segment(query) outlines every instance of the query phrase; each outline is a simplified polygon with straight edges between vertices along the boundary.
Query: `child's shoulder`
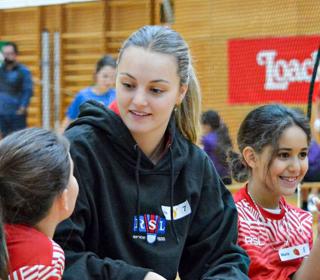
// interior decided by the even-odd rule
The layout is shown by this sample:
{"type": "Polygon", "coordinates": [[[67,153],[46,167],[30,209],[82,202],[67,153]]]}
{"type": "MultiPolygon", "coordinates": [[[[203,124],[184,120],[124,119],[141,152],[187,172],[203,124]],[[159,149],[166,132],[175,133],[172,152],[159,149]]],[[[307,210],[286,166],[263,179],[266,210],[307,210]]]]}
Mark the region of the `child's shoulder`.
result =
{"type": "Polygon", "coordinates": [[[240,188],[233,196],[235,202],[237,206],[241,204],[239,203],[243,200],[247,200],[246,184],[244,184],[243,187],[240,188]]]}
{"type": "Polygon", "coordinates": [[[76,97],[76,98],[80,99],[78,98],[88,98],[94,95],[94,94],[91,87],[87,87],[85,88],[84,88],[77,92],[76,97]]]}
{"type": "Polygon", "coordinates": [[[286,206],[289,211],[289,212],[293,212],[300,216],[308,217],[312,218],[312,214],[308,211],[302,209],[298,207],[293,205],[286,202],[285,201],[286,205],[286,206]]]}
{"type": "Polygon", "coordinates": [[[20,225],[5,225],[6,239],[9,257],[10,261],[10,267],[12,272],[22,267],[29,266],[39,265],[46,266],[51,266],[54,264],[54,260],[59,254],[63,254],[63,252],[59,245],[54,242],[45,235],[37,230],[31,227],[20,225]]]}

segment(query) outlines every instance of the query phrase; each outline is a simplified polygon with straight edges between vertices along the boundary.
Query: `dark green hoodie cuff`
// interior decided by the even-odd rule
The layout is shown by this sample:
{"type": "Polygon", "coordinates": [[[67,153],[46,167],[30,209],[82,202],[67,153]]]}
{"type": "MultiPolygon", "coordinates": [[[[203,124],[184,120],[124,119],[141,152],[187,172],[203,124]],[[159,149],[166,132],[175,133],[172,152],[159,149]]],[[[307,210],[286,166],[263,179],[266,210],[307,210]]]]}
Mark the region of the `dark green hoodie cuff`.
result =
{"type": "Polygon", "coordinates": [[[128,279],[143,280],[148,272],[152,271],[152,270],[140,267],[128,265],[125,269],[121,270],[117,276],[116,279],[122,280],[128,279]]]}

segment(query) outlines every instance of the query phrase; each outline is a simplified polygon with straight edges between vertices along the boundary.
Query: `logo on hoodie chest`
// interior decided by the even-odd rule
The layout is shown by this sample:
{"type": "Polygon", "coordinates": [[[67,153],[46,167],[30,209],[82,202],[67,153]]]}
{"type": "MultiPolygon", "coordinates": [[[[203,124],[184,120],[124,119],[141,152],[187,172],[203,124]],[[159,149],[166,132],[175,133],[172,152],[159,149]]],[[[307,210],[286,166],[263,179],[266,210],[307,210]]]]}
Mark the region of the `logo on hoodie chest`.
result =
{"type": "Polygon", "coordinates": [[[151,244],[155,242],[156,241],[165,241],[166,225],[166,219],[154,214],[143,214],[145,215],[134,216],[133,219],[133,234],[134,232],[133,238],[136,239],[140,239],[145,240],[149,243],[151,244]]]}

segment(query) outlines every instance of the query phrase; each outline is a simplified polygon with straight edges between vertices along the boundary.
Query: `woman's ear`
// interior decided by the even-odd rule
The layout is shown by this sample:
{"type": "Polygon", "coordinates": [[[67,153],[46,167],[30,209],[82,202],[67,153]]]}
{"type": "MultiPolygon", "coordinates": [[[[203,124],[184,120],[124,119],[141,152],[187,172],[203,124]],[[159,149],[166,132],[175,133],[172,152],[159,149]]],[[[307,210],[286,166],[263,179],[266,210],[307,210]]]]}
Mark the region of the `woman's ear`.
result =
{"type": "Polygon", "coordinates": [[[256,163],[257,159],[256,154],[252,147],[247,146],[247,147],[244,148],[242,152],[243,157],[246,163],[250,168],[254,168],[256,165],[256,163]]]}
{"type": "Polygon", "coordinates": [[[180,86],[179,91],[179,96],[178,94],[176,105],[179,106],[182,102],[186,94],[188,89],[188,85],[186,84],[184,84],[180,86]]]}

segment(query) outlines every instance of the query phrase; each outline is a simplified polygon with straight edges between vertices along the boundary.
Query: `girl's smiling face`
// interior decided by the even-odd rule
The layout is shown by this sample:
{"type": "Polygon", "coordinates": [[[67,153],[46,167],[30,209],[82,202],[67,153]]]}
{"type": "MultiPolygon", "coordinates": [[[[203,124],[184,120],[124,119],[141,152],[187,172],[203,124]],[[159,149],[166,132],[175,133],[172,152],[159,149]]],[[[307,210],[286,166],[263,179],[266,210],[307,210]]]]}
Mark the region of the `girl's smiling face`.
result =
{"type": "Polygon", "coordinates": [[[285,129],[279,139],[277,153],[269,165],[271,155],[273,153],[271,145],[264,147],[261,153],[257,155],[257,160],[256,165],[252,170],[252,175],[258,179],[254,182],[260,182],[260,184],[276,195],[292,195],[295,191],[298,185],[302,180],[306,173],[308,168],[308,141],[306,133],[299,127],[294,125],[285,129]]]}

